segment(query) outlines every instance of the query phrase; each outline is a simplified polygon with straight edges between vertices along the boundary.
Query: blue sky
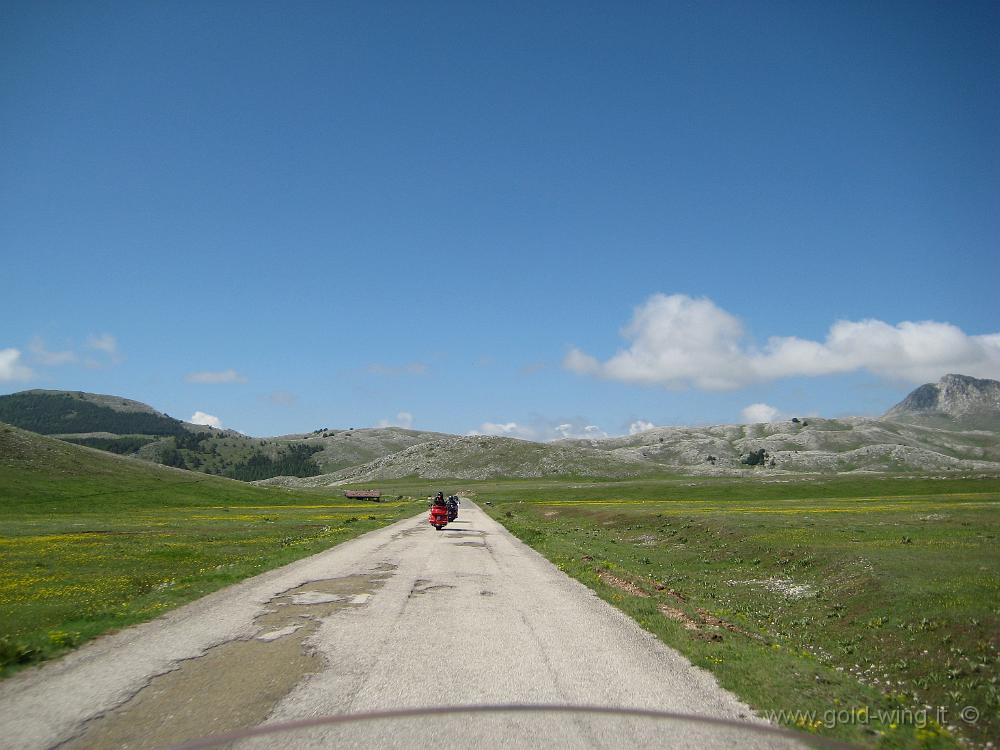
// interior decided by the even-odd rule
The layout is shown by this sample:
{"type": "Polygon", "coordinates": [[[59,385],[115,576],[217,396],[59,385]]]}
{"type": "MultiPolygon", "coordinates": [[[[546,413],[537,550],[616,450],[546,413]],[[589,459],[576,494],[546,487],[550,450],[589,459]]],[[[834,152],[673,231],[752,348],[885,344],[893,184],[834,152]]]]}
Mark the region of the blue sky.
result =
{"type": "Polygon", "coordinates": [[[1000,10],[995,3],[186,3],[7,3],[0,10],[0,393],[38,387],[115,393],[142,400],[183,419],[200,411],[244,432],[261,435],[392,422],[451,432],[482,431],[545,439],[563,434],[628,432],[630,425],[734,422],[753,416],[878,414],[918,384],[952,371],[1000,379],[1000,91],[1000,10]]]}

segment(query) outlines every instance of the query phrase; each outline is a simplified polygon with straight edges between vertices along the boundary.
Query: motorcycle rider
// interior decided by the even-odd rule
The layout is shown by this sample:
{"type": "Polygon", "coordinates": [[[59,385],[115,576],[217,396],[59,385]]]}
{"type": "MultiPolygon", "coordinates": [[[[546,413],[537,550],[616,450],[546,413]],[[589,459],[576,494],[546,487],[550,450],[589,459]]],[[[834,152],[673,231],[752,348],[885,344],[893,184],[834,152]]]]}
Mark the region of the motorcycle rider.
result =
{"type": "Polygon", "coordinates": [[[429,516],[430,523],[438,530],[439,530],[448,523],[450,515],[442,492],[438,492],[434,499],[429,516]]]}

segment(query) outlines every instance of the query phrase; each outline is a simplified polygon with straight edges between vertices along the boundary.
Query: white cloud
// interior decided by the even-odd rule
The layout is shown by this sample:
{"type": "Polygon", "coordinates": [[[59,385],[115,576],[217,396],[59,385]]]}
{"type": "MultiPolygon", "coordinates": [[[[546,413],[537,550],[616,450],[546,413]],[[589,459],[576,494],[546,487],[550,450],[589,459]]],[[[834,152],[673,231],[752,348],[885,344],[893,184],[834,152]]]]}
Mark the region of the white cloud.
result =
{"type": "Polygon", "coordinates": [[[72,351],[49,351],[45,346],[44,340],[40,337],[35,336],[29,344],[29,348],[35,361],[44,366],[58,366],[73,363],[77,361],[77,355],[72,351]]]}
{"type": "Polygon", "coordinates": [[[294,393],[278,390],[280,391],[274,391],[267,396],[267,399],[270,403],[281,406],[290,407],[296,403],[297,397],[294,393]]]}
{"type": "Polygon", "coordinates": [[[121,356],[118,347],[118,343],[115,336],[108,333],[104,333],[99,335],[91,335],[87,337],[86,344],[88,348],[105,353],[115,361],[121,356]]]}
{"type": "Polygon", "coordinates": [[[706,299],[697,300],[681,295],[655,295],[637,309],[632,320],[621,332],[633,344],[604,363],[574,348],[564,361],[567,368],[581,373],[598,375],[610,379],[680,388],[689,383],[708,389],[721,389],[735,386],[733,375],[739,373],[741,353],[738,344],[743,332],[741,322],[706,299]]]}
{"type": "Polygon", "coordinates": [[[533,375],[548,369],[548,363],[541,361],[537,361],[528,363],[522,366],[519,371],[523,375],[533,375]]]}
{"type": "Polygon", "coordinates": [[[655,424],[645,420],[640,419],[631,423],[629,427],[629,435],[634,435],[657,428],[655,424]]]}
{"type": "Polygon", "coordinates": [[[576,418],[560,420],[553,420],[540,416],[535,416],[529,425],[515,421],[503,422],[484,422],[478,428],[465,433],[470,436],[485,435],[506,436],[530,441],[545,442],[566,439],[602,439],[610,436],[599,426],[588,423],[584,418],[576,418]]]}
{"type": "Polygon", "coordinates": [[[112,335],[108,333],[104,333],[99,335],[91,334],[86,340],[85,344],[86,348],[97,352],[108,357],[105,361],[89,357],[84,360],[84,364],[88,367],[95,368],[100,368],[109,364],[116,365],[125,360],[119,349],[117,339],[112,335]]]}
{"type": "Polygon", "coordinates": [[[577,348],[572,348],[567,354],[563,361],[564,367],[580,374],[589,374],[593,375],[600,374],[601,370],[601,365],[599,361],[591,355],[587,355],[577,348]]]}
{"type": "Polygon", "coordinates": [[[387,365],[380,363],[372,363],[368,365],[366,369],[369,374],[388,376],[411,375],[425,375],[429,369],[427,364],[419,361],[415,361],[401,365],[387,365]]]}
{"type": "Polygon", "coordinates": [[[195,412],[188,421],[193,424],[200,425],[209,426],[221,429],[223,426],[219,417],[214,416],[201,411],[195,411],[195,412]]]}
{"type": "Polygon", "coordinates": [[[393,420],[385,419],[379,421],[377,427],[383,428],[390,427],[396,427],[406,429],[412,429],[414,420],[413,414],[405,411],[400,411],[393,420]]]}
{"type": "Polygon", "coordinates": [[[13,348],[8,348],[4,349],[0,349],[0,382],[7,381],[18,381],[27,380],[35,376],[31,368],[25,365],[21,361],[21,354],[20,350],[13,348]]]}
{"type": "Polygon", "coordinates": [[[771,337],[761,350],[748,343],[742,322],[706,298],[696,299],[680,294],[671,295],[655,294],[637,309],[621,335],[631,343],[604,362],[574,347],[564,358],[563,366],[575,372],[620,381],[677,388],[694,387],[706,390],[730,390],[758,382],[793,376],[818,376],[866,370],[879,376],[919,383],[934,381],[950,372],[990,378],[1000,377],[1000,333],[970,336],[954,325],[932,321],[914,322],[906,321],[893,325],[878,320],[838,321],[832,325],[824,342],[781,336],[771,337]]]}
{"type": "Polygon", "coordinates": [[[744,408],[741,412],[741,416],[744,423],[752,424],[761,423],[769,423],[775,421],[779,418],[780,414],[778,409],[765,403],[754,403],[744,408]]]}
{"type": "Polygon", "coordinates": [[[247,378],[231,368],[221,371],[206,371],[190,373],[184,377],[188,383],[208,384],[247,383],[247,378]]]}
{"type": "MultiPolygon", "coordinates": [[[[78,363],[93,370],[119,364],[125,360],[119,348],[117,340],[112,334],[104,333],[99,335],[92,334],[87,337],[82,347],[76,347],[76,351],[70,349],[55,351],[49,350],[44,339],[40,336],[33,337],[27,345],[32,364],[42,367],[55,367],[78,363]]],[[[24,369],[18,379],[25,379],[24,369]]],[[[21,355],[20,350],[16,350],[19,362],[21,355]]],[[[27,365],[20,364],[22,368],[27,368],[27,365]]]]}
{"type": "Polygon", "coordinates": [[[483,422],[477,430],[469,431],[467,434],[471,436],[486,435],[501,436],[517,438],[527,440],[534,440],[537,436],[535,430],[530,427],[513,422],[502,423],[483,422]]]}
{"type": "Polygon", "coordinates": [[[596,425],[589,424],[581,425],[568,422],[554,426],[554,429],[557,435],[557,439],[601,439],[609,437],[609,434],[596,425]]]}
{"type": "Polygon", "coordinates": [[[97,350],[102,351],[110,355],[115,355],[118,351],[117,340],[112,334],[105,333],[100,335],[90,335],[86,342],[88,347],[97,350]]]}

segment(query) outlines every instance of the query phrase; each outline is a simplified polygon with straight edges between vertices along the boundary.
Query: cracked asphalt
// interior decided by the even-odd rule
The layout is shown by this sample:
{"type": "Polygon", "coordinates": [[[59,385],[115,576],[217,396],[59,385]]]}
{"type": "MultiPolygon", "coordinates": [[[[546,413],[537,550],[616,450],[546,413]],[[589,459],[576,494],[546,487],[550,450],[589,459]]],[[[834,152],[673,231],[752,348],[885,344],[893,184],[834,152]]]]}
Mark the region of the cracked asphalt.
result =
{"type": "Polygon", "coordinates": [[[241,740],[238,747],[615,747],[797,747],[786,739],[749,731],[760,724],[750,709],[699,669],[519,541],[466,499],[458,520],[439,532],[428,525],[424,513],[215,593],[148,623],[96,640],[61,659],[0,683],[0,744],[7,748],[159,748],[234,730],[338,714],[417,707],[515,703],[592,705],[652,709],[740,721],[744,729],[728,729],[691,723],[553,713],[465,715],[370,722],[241,740]]]}

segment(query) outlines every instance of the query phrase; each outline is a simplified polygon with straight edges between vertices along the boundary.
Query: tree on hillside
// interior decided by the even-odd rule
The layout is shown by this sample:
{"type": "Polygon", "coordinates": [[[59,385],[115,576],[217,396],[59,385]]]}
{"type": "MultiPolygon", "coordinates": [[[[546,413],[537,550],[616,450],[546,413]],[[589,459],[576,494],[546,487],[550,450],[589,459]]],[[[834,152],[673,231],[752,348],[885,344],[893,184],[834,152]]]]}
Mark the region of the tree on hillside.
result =
{"type": "Polygon", "coordinates": [[[254,481],[279,476],[314,476],[321,473],[320,468],[312,458],[313,454],[323,449],[319,446],[300,445],[291,445],[284,454],[279,454],[276,459],[256,451],[250,458],[225,472],[226,476],[244,481],[254,481]]]}
{"type": "Polygon", "coordinates": [[[156,438],[133,436],[125,436],[114,438],[91,437],[83,438],[67,438],[65,441],[123,455],[127,455],[135,453],[143,446],[156,441],[156,438]]]}
{"type": "Polygon", "coordinates": [[[742,463],[752,466],[764,465],[770,455],[767,452],[763,447],[754,451],[752,451],[742,459],[742,463]]]}
{"type": "Polygon", "coordinates": [[[169,444],[161,450],[160,461],[163,465],[184,469],[188,468],[186,463],[182,455],[177,449],[175,444],[169,444]]]}

